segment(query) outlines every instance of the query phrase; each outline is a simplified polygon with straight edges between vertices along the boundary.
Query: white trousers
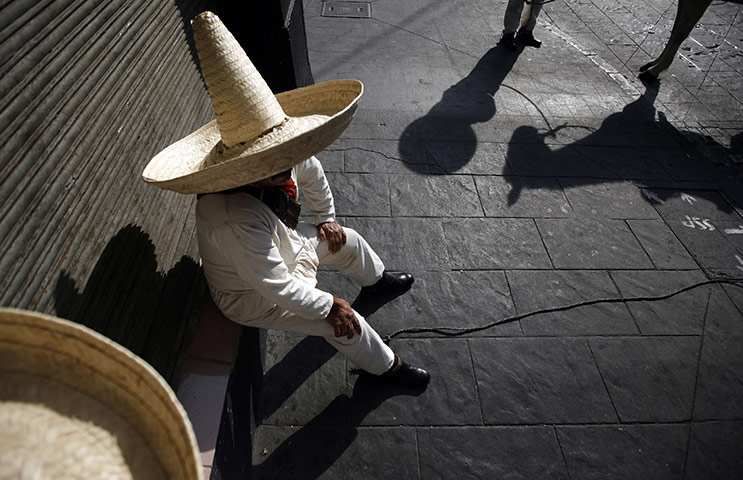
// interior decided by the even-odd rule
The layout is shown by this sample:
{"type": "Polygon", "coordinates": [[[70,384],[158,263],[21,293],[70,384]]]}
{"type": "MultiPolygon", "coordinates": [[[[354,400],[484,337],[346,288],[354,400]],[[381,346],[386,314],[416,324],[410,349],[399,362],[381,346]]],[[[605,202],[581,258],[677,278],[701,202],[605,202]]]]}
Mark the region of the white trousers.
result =
{"type": "Polygon", "coordinates": [[[535,3],[525,4],[525,0],[509,0],[506,9],[504,17],[504,33],[515,33],[520,27],[527,31],[533,31],[538,15],[542,8],[542,3],[535,3]]]}
{"type": "MultiPolygon", "coordinates": [[[[377,333],[360,314],[355,313],[363,331],[360,335],[355,333],[351,339],[344,337],[335,337],[334,330],[326,320],[306,319],[277,306],[269,311],[267,315],[261,318],[247,322],[238,322],[244,325],[261,328],[287,331],[322,337],[358,367],[372,374],[381,374],[390,369],[394,362],[394,354],[377,333]]],[[[372,285],[381,278],[384,271],[384,264],[362,236],[352,229],[343,227],[347,237],[346,244],[335,255],[329,252],[327,242],[319,239],[315,225],[300,223],[296,229],[310,240],[316,251],[321,265],[331,265],[360,286],[372,285]]],[[[211,292],[218,307],[222,301],[234,301],[217,292],[211,292]]]]}

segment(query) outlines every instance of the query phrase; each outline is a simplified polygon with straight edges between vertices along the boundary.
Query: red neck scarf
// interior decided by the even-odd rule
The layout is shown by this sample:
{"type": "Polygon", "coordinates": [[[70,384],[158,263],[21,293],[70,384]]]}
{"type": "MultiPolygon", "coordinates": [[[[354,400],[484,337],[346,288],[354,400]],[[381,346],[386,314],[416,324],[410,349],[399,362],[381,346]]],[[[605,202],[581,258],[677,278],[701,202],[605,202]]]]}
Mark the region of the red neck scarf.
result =
{"type": "Polygon", "coordinates": [[[296,201],[298,197],[297,187],[293,180],[289,179],[287,183],[283,185],[283,188],[287,195],[291,198],[296,201]]]}

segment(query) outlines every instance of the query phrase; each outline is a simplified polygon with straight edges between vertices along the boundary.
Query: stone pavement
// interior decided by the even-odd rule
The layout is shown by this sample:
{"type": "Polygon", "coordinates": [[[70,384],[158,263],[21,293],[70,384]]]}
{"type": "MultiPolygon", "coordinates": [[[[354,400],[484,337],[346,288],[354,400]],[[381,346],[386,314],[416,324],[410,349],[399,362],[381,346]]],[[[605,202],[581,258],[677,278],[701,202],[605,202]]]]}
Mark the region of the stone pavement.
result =
{"type": "MultiPolygon", "coordinates": [[[[670,0],[558,0],[545,6],[535,33],[545,45],[513,53],[497,47],[505,1],[374,0],[370,19],[322,17],[320,0],[304,1],[310,58],[315,79],[359,78],[366,88],[358,114],[345,134],[320,157],[329,175],[341,221],[362,233],[392,270],[412,271],[417,279],[412,291],[368,318],[382,336],[409,326],[473,326],[536,310],[599,298],[661,295],[706,279],[743,277],[743,219],[739,173],[743,124],[743,7],[715,0],[656,89],[648,89],[634,77],[639,66],[661,51],[676,11],[670,0]]],[[[321,340],[271,332],[268,338],[268,359],[253,448],[255,478],[735,478],[743,471],[743,288],[709,284],[662,301],[596,304],[527,318],[463,336],[448,337],[431,333],[397,336],[390,345],[406,359],[429,370],[433,381],[423,394],[371,389],[350,373],[352,367],[321,340]]],[[[322,270],[319,285],[351,300],[359,289],[333,271],[322,270]]]]}

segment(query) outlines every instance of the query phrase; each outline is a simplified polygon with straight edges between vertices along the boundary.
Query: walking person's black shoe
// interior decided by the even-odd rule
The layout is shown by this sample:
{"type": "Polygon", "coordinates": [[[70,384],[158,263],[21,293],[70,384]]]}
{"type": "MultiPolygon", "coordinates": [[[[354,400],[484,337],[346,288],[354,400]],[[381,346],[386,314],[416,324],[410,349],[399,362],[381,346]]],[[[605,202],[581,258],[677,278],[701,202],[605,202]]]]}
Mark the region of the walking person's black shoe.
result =
{"type": "Polygon", "coordinates": [[[364,317],[371,315],[385,304],[403,294],[409,290],[414,282],[413,276],[408,273],[389,273],[385,271],[381,279],[374,285],[363,287],[354,301],[351,306],[355,310],[364,317]]]}
{"type": "Polygon", "coordinates": [[[507,33],[503,32],[501,39],[500,38],[499,44],[512,51],[517,51],[517,46],[515,40],[515,32],[507,33]]]}
{"type": "Polygon", "coordinates": [[[527,46],[530,46],[536,48],[540,48],[542,42],[533,36],[533,32],[525,29],[520,29],[516,35],[516,39],[520,42],[527,46]]]}

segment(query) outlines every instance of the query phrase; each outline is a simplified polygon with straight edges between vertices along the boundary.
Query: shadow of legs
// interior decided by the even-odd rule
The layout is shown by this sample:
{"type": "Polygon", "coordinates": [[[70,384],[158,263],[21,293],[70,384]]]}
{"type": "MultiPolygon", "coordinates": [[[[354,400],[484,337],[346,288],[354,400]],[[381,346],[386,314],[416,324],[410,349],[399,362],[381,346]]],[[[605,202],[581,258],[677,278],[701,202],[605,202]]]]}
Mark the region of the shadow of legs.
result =
{"type": "Polygon", "coordinates": [[[277,364],[270,369],[264,376],[262,393],[256,414],[259,422],[271,416],[309,377],[338,352],[321,337],[307,337],[302,340],[277,364]]]}
{"type": "Polygon", "coordinates": [[[357,428],[369,413],[381,405],[385,400],[397,395],[419,396],[423,391],[413,391],[404,388],[388,386],[364,377],[359,377],[354,386],[352,396],[339,395],[318,415],[283,441],[262,463],[253,467],[253,478],[258,479],[280,478],[303,479],[316,479],[337,462],[354,442],[359,434],[357,428]]]}

